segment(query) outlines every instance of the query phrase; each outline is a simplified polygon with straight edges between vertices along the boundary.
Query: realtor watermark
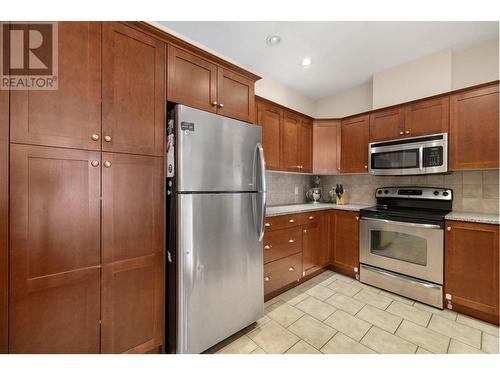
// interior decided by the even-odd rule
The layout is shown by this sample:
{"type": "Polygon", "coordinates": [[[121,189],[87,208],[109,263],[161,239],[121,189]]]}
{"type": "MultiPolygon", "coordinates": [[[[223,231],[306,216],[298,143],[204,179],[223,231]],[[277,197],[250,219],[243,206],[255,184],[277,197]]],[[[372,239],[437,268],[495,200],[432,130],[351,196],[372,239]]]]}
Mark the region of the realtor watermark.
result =
{"type": "Polygon", "coordinates": [[[58,90],[58,22],[11,22],[9,23],[0,23],[0,90],[58,90]]]}

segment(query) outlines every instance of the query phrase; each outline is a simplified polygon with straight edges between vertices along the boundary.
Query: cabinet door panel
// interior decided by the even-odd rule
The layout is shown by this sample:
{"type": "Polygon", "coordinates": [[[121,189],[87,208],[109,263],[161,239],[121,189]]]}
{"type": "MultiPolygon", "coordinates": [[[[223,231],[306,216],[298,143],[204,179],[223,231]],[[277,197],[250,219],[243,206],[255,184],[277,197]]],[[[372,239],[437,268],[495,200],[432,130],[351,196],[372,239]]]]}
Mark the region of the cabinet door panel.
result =
{"type": "Polygon", "coordinates": [[[102,195],[102,255],[103,259],[102,300],[102,334],[101,339],[102,353],[145,352],[162,345],[163,331],[163,195],[163,181],[162,176],[163,158],[109,153],[103,153],[103,163],[109,162],[108,167],[104,164],[102,175],[103,184],[102,195]]]}
{"type": "Polygon", "coordinates": [[[252,123],[255,121],[255,109],[254,82],[244,77],[223,68],[218,67],[218,87],[217,95],[219,104],[218,113],[224,116],[235,118],[244,121],[252,123]]]}
{"type": "Polygon", "coordinates": [[[304,275],[307,275],[324,267],[330,262],[328,240],[329,222],[328,213],[318,212],[310,213],[311,221],[315,222],[303,226],[303,267],[304,275]]]}
{"type": "Polygon", "coordinates": [[[499,230],[497,225],[492,225],[447,221],[446,225],[449,230],[446,231],[445,244],[445,293],[452,295],[451,303],[454,309],[461,311],[460,307],[467,309],[465,313],[472,314],[477,313],[480,319],[486,319],[498,325],[499,305],[499,245],[498,240],[499,230]]]}
{"type": "Polygon", "coordinates": [[[12,353],[99,353],[100,290],[100,167],[91,165],[91,161],[99,161],[99,153],[95,152],[21,145],[11,145],[11,290],[9,346],[12,353]]]}
{"type": "Polygon", "coordinates": [[[98,150],[102,147],[100,138],[96,141],[92,139],[92,134],[101,135],[101,22],[58,22],[58,90],[42,91],[31,90],[19,91],[15,90],[11,91],[11,110],[10,114],[11,128],[11,141],[18,143],[98,150]]]}
{"type": "Polygon", "coordinates": [[[368,172],[368,148],[369,126],[369,115],[346,119],[348,120],[342,120],[341,127],[341,172],[345,173],[368,172]]]}
{"type": "Polygon", "coordinates": [[[312,158],[313,136],[312,121],[308,119],[302,119],[299,130],[299,158],[300,170],[301,172],[310,173],[312,172],[312,158]]]}
{"type": "Polygon", "coordinates": [[[257,125],[262,126],[262,139],[266,164],[266,169],[277,170],[280,168],[280,143],[281,137],[280,137],[282,117],[283,116],[282,112],[279,108],[262,103],[258,103],[258,114],[257,125]]]}
{"type": "Polygon", "coordinates": [[[159,156],[163,154],[163,138],[165,123],[165,44],[157,40],[119,23],[107,22],[103,24],[103,100],[102,104],[103,110],[102,132],[103,136],[102,148],[106,151],[133,153],[159,156]]]}
{"type": "Polygon", "coordinates": [[[340,173],[340,149],[341,145],[340,134],[340,120],[318,120],[314,122],[313,133],[313,173],[321,175],[328,175],[340,173]]]}
{"type": "Polygon", "coordinates": [[[449,97],[443,97],[445,98],[433,99],[424,101],[413,104],[407,105],[405,111],[405,133],[408,132],[408,136],[416,136],[448,132],[449,120],[449,97]]]}
{"type": "Polygon", "coordinates": [[[173,46],[169,45],[168,50],[168,72],[167,99],[170,101],[190,106],[207,111],[216,112],[217,108],[213,103],[217,100],[216,89],[217,91],[217,66],[201,58],[173,46]]]}
{"type": "Polygon", "coordinates": [[[498,85],[486,87],[456,94],[450,97],[450,169],[493,168],[499,168],[499,102],[498,85]]]}
{"type": "Polygon", "coordinates": [[[359,228],[358,213],[354,212],[349,212],[337,211],[330,214],[330,229],[332,265],[338,270],[351,276],[353,276],[357,273],[354,269],[359,269],[359,228]]]}
{"type": "Polygon", "coordinates": [[[281,169],[292,171],[300,171],[299,156],[299,141],[300,121],[299,117],[285,112],[282,126],[281,137],[281,160],[282,162],[281,169]]]}
{"type": "Polygon", "coordinates": [[[8,289],[9,251],[8,237],[9,229],[9,117],[9,92],[5,90],[0,90],[0,354],[8,353],[8,289]]]}
{"type": "Polygon", "coordinates": [[[370,142],[375,142],[394,139],[401,137],[405,135],[404,126],[405,126],[404,111],[404,107],[399,107],[399,108],[372,113],[370,116],[370,122],[369,126],[370,130],[370,142]]]}

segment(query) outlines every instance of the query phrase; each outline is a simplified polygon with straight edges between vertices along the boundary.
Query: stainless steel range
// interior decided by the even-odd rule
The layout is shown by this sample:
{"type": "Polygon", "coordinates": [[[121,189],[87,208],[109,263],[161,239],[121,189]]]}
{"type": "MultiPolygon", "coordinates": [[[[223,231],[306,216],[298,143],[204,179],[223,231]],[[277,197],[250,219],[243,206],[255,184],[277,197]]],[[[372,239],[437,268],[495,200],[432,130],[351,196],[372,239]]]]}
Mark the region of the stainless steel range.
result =
{"type": "Polygon", "coordinates": [[[377,206],[360,210],[360,281],[413,299],[443,309],[443,274],[444,252],[444,217],[451,211],[453,194],[451,189],[424,187],[383,187],[376,190],[377,206]]]}

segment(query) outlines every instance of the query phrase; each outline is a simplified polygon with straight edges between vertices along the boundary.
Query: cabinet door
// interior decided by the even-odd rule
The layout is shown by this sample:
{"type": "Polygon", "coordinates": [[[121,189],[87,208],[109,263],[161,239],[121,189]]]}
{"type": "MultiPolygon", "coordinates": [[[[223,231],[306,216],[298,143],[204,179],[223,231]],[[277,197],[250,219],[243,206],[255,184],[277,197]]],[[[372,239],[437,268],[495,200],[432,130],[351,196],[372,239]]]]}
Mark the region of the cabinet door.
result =
{"type": "Polygon", "coordinates": [[[312,157],[313,137],[312,120],[308,119],[302,119],[300,124],[299,131],[299,163],[301,172],[310,173],[312,172],[312,157]]]}
{"type": "Polygon", "coordinates": [[[105,353],[143,353],[162,345],[164,300],[163,293],[163,194],[164,183],[162,178],[163,158],[123,154],[103,153],[102,184],[102,312],[101,351],[105,353]]]}
{"type": "Polygon", "coordinates": [[[11,259],[11,280],[9,346],[10,353],[99,353],[100,287],[100,182],[99,153],[86,151],[23,145],[11,145],[11,220],[10,233],[11,259]]]}
{"type": "Polygon", "coordinates": [[[410,104],[405,107],[405,135],[410,136],[416,136],[448,132],[449,122],[449,97],[442,98],[422,101],[414,104],[410,104]]]}
{"type": "Polygon", "coordinates": [[[11,108],[10,112],[11,130],[11,142],[20,143],[97,150],[101,147],[101,22],[58,22],[58,90],[42,91],[31,90],[19,91],[15,90],[11,91],[11,108]]]}
{"type": "Polygon", "coordinates": [[[455,94],[450,97],[450,169],[493,168],[499,168],[499,102],[498,85],[491,86],[455,94]]]}
{"type": "Polygon", "coordinates": [[[285,112],[281,132],[281,160],[282,162],[281,169],[289,171],[293,171],[300,172],[299,153],[299,140],[300,118],[297,116],[287,112],[285,112]]]}
{"type": "Polygon", "coordinates": [[[471,315],[498,325],[499,305],[499,226],[493,225],[448,221],[446,222],[445,249],[445,293],[451,295],[451,303],[452,309],[471,315]]]}
{"type": "Polygon", "coordinates": [[[224,116],[230,117],[251,123],[255,123],[255,109],[254,82],[251,80],[224,68],[218,67],[218,84],[217,89],[218,113],[224,116]]]}
{"type": "Polygon", "coordinates": [[[165,123],[165,44],[144,34],[119,23],[111,22],[104,22],[103,27],[103,99],[102,106],[103,110],[102,129],[103,136],[102,149],[106,151],[110,151],[154,155],[163,155],[163,138],[165,123]]]}
{"type": "Polygon", "coordinates": [[[262,139],[266,164],[266,169],[276,170],[280,170],[280,158],[281,124],[283,116],[282,110],[276,107],[262,103],[258,103],[258,116],[257,125],[262,126],[262,139]]]}
{"type": "Polygon", "coordinates": [[[314,122],[313,131],[313,170],[314,174],[325,175],[340,174],[340,169],[341,131],[340,120],[318,120],[314,122]]]}
{"type": "Polygon", "coordinates": [[[328,224],[329,220],[328,213],[318,212],[312,212],[309,216],[311,223],[303,226],[303,266],[304,276],[316,271],[326,266],[329,262],[328,231],[329,231],[328,224]]]}
{"type": "Polygon", "coordinates": [[[0,354],[4,354],[8,352],[8,299],[9,251],[8,235],[9,231],[8,223],[9,217],[9,117],[9,91],[5,90],[0,90],[0,354]]]}
{"type": "Polygon", "coordinates": [[[330,239],[331,263],[335,270],[354,277],[359,268],[359,217],[357,212],[340,211],[330,212],[330,239]]]}
{"type": "Polygon", "coordinates": [[[217,87],[217,66],[197,56],[175,47],[169,44],[168,49],[168,83],[167,87],[168,91],[167,96],[168,101],[186,105],[203,110],[211,112],[216,112],[217,108],[217,97],[216,93],[217,87]]]}
{"type": "Polygon", "coordinates": [[[359,172],[363,173],[368,171],[368,145],[369,123],[369,115],[351,118],[346,120],[342,120],[341,127],[341,173],[355,173],[359,172]]]}
{"type": "Polygon", "coordinates": [[[370,114],[370,122],[369,126],[370,130],[370,142],[375,142],[395,139],[405,135],[404,126],[405,128],[405,119],[404,114],[405,112],[403,106],[398,108],[381,111],[370,114]]]}

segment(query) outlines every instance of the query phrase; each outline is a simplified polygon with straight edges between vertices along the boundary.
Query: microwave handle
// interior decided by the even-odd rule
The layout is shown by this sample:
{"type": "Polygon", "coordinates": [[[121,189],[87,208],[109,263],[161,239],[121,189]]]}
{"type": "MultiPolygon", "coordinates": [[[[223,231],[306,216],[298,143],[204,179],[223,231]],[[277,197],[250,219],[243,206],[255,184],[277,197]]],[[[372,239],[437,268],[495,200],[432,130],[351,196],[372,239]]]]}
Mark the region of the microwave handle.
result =
{"type": "Polygon", "coordinates": [[[423,156],[423,152],[424,146],[420,146],[419,149],[419,168],[423,173],[425,170],[423,156]]]}

